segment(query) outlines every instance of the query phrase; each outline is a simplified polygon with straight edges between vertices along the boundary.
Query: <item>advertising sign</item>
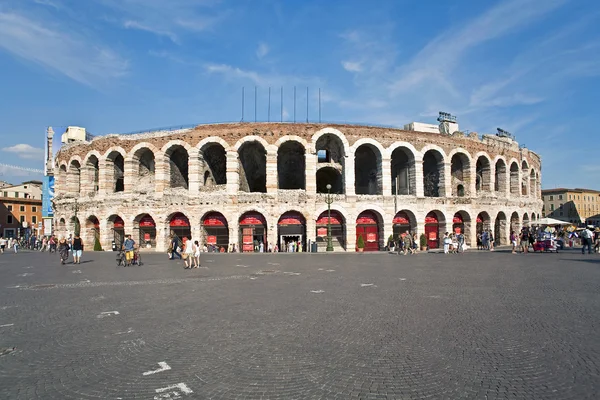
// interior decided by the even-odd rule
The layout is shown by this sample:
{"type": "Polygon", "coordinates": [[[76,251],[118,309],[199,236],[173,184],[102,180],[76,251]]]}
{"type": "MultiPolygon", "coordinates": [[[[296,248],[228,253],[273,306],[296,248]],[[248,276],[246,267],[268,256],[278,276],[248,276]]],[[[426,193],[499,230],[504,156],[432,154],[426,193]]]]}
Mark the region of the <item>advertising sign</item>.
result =
{"type": "Polygon", "coordinates": [[[52,200],[54,196],[54,176],[43,176],[42,199],[42,214],[43,218],[53,218],[52,200]]]}
{"type": "Polygon", "coordinates": [[[367,242],[376,242],[377,240],[377,235],[374,233],[367,233],[367,242]]]}

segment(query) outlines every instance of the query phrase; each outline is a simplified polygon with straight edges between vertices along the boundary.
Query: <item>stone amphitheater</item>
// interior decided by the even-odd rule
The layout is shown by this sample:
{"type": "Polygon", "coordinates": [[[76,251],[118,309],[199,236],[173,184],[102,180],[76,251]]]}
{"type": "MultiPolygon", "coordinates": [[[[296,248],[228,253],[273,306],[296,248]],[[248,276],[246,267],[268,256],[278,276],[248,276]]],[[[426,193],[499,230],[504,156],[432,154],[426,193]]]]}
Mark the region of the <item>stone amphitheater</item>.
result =
{"type": "Polygon", "coordinates": [[[131,234],[141,248],[163,252],[168,248],[170,234],[191,237],[205,244],[227,249],[233,244],[241,251],[254,251],[256,244],[288,251],[291,243],[300,243],[299,251],[325,250],[329,221],[335,250],[356,251],[358,237],[362,235],[366,251],[383,250],[389,237],[406,232],[425,233],[430,248],[437,248],[445,232],[463,231],[468,244],[475,245],[477,231],[490,228],[499,244],[508,244],[510,231],[539,218],[541,211],[541,159],[537,154],[519,145],[511,135],[466,133],[455,130],[451,134],[406,128],[400,129],[353,125],[332,125],[309,123],[239,123],[202,125],[189,129],[121,135],[109,135],[63,145],[55,159],[54,230],[60,235],[72,234],[77,223],[81,226],[82,238],[91,247],[97,237],[104,249],[110,249],[113,241],[120,243],[124,234],[131,234]],[[328,222],[328,198],[331,202],[331,214],[328,222]]]}

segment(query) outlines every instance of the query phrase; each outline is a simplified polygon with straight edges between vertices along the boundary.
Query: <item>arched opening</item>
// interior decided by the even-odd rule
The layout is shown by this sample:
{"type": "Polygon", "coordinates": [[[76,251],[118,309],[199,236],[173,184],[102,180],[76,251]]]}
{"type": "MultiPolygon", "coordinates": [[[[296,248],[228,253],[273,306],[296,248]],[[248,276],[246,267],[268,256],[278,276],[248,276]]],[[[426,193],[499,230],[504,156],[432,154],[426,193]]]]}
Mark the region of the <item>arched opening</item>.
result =
{"type": "Polygon", "coordinates": [[[490,162],[487,157],[481,156],[477,159],[476,166],[476,189],[477,193],[485,192],[489,192],[491,189],[491,171],[490,162]]]}
{"type": "Polygon", "coordinates": [[[326,187],[329,183],[332,187],[331,192],[340,194],[344,193],[345,175],[345,152],[343,143],[340,138],[332,134],[325,134],[318,139],[315,146],[317,153],[317,163],[316,181],[318,193],[327,193],[326,187]]]}
{"type": "MultiPolygon", "coordinates": [[[[339,251],[346,250],[346,243],[345,220],[342,214],[335,210],[331,210],[330,214],[331,216],[330,220],[332,244],[334,249],[339,251]]],[[[326,251],[328,231],[328,212],[325,211],[318,216],[316,223],[316,239],[319,252],[326,251]]]]}
{"type": "Polygon", "coordinates": [[[481,242],[481,237],[484,231],[489,231],[491,227],[491,219],[488,213],[486,212],[482,212],[477,215],[476,222],[476,230],[478,242],[481,242]]]}
{"type": "Polygon", "coordinates": [[[170,232],[172,236],[176,236],[182,243],[184,238],[193,239],[191,235],[191,231],[189,219],[181,212],[177,212],[172,215],[169,219],[170,232]]]}
{"type": "Polygon", "coordinates": [[[154,218],[148,214],[140,214],[134,218],[133,231],[133,237],[138,238],[138,242],[140,247],[151,248],[156,248],[156,226],[154,218]]]}
{"type": "Polygon", "coordinates": [[[470,165],[468,157],[462,153],[457,153],[452,156],[451,162],[451,171],[453,196],[460,197],[465,197],[465,187],[469,187],[469,178],[470,165]]]}
{"type": "Polygon", "coordinates": [[[90,184],[89,191],[91,193],[97,193],[99,190],[99,160],[94,154],[87,158],[86,164],[87,176],[87,182],[89,186],[90,184]]]}
{"type": "Polygon", "coordinates": [[[304,190],[306,188],[305,179],[306,173],[305,162],[305,148],[301,143],[294,141],[288,141],[279,146],[277,154],[277,162],[278,184],[278,189],[287,189],[291,190],[296,189],[300,189],[304,190]]]}
{"type": "Polygon", "coordinates": [[[423,174],[424,196],[429,197],[442,197],[445,195],[444,190],[444,160],[442,154],[435,150],[428,150],[423,157],[423,174]]]}
{"type": "Polygon", "coordinates": [[[527,163],[524,159],[522,162],[522,174],[521,192],[522,196],[528,196],[529,192],[529,177],[530,177],[527,163]]]}
{"type": "Polygon", "coordinates": [[[220,252],[222,248],[224,253],[229,250],[229,230],[226,218],[220,212],[209,212],[204,215],[201,221],[203,240],[202,245],[206,245],[209,251],[220,252]]]}
{"type": "Polygon", "coordinates": [[[302,252],[306,251],[306,221],[304,217],[301,213],[294,211],[288,211],[281,216],[278,221],[278,247],[280,252],[302,252]]]}
{"type": "Polygon", "coordinates": [[[535,198],[537,190],[536,191],[537,184],[537,180],[536,175],[534,170],[532,169],[530,173],[530,188],[529,193],[531,197],[535,198]]]}
{"type": "Polygon", "coordinates": [[[227,170],[226,151],[222,145],[218,143],[209,143],[202,147],[199,154],[200,160],[200,173],[203,178],[201,188],[212,189],[216,186],[224,186],[227,182],[226,174],[227,170]]]}
{"type": "Polygon", "coordinates": [[[340,194],[344,193],[343,180],[342,171],[330,166],[323,167],[318,170],[316,175],[317,185],[317,193],[328,193],[327,184],[331,185],[330,192],[334,194],[340,194]]]}
{"type": "Polygon", "coordinates": [[[81,226],[78,217],[74,216],[70,218],[69,223],[69,235],[81,235],[81,226]]]}
{"type": "Polygon", "coordinates": [[[365,246],[363,251],[379,251],[383,240],[383,222],[381,217],[377,212],[370,210],[366,210],[359,214],[356,220],[356,243],[358,244],[359,237],[362,236],[365,246]]]}
{"type": "Polygon", "coordinates": [[[515,233],[518,237],[519,230],[520,232],[520,225],[519,216],[517,212],[513,212],[511,216],[510,225],[511,223],[511,231],[515,233]]]}
{"type": "Polygon", "coordinates": [[[416,184],[415,161],[414,156],[411,150],[405,147],[398,147],[392,152],[391,159],[391,163],[392,195],[416,195],[416,184]]]}
{"type": "Polygon", "coordinates": [[[529,226],[530,221],[529,218],[528,214],[526,213],[524,213],[522,221],[523,221],[523,226],[529,226]]]}
{"type": "Polygon", "coordinates": [[[80,181],[81,167],[79,162],[75,160],[72,160],[69,166],[68,175],[68,189],[70,193],[79,194],[80,192],[80,181]]]}
{"type": "Polygon", "coordinates": [[[495,165],[495,186],[494,188],[496,192],[506,192],[506,165],[503,159],[498,159],[495,165]]]}
{"type": "Polygon", "coordinates": [[[377,148],[370,144],[363,144],[356,149],[355,154],[355,193],[359,195],[377,195],[382,194],[382,169],[381,154],[377,148]]]}
{"type": "Polygon", "coordinates": [[[407,232],[412,235],[416,232],[417,228],[416,218],[412,212],[408,210],[400,210],[395,216],[392,222],[393,224],[393,238],[396,242],[403,235],[407,233],[407,232]]]}
{"type": "Polygon", "coordinates": [[[249,192],[255,192],[266,193],[266,150],[260,142],[256,141],[251,141],[243,144],[238,151],[240,160],[239,175],[240,191],[249,192]]]}
{"type": "Polygon", "coordinates": [[[85,233],[82,237],[84,243],[85,249],[96,251],[96,241],[99,245],[101,251],[100,240],[100,226],[99,221],[97,217],[92,215],[87,218],[85,222],[85,233]]]}
{"type": "Polygon", "coordinates": [[[59,167],[58,176],[58,186],[57,184],[58,189],[57,193],[63,192],[66,193],[70,190],[69,189],[67,179],[68,174],[67,173],[67,168],[64,164],[59,167]]]}
{"type": "Polygon", "coordinates": [[[425,234],[427,238],[427,242],[428,248],[432,249],[439,248],[441,241],[444,236],[446,227],[445,220],[443,213],[439,211],[435,210],[428,213],[425,218],[425,234]]]}
{"type": "Polygon", "coordinates": [[[239,220],[240,238],[240,247],[243,252],[264,252],[267,248],[267,225],[266,220],[262,214],[257,212],[251,211],[253,212],[247,212],[241,215],[239,220]]]}
{"type": "Polygon", "coordinates": [[[124,192],[124,159],[122,155],[117,151],[113,151],[108,155],[107,160],[107,165],[109,172],[109,179],[112,178],[112,188],[111,192],[124,192]]]}
{"type": "Polygon", "coordinates": [[[115,245],[117,250],[121,249],[125,238],[125,227],[124,220],[120,216],[116,215],[112,215],[107,219],[108,225],[108,229],[110,229],[112,233],[110,239],[115,245]]]}
{"type": "Polygon", "coordinates": [[[189,189],[189,155],[186,149],[182,146],[178,145],[174,145],[167,150],[166,155],[168,157],[169,169],[169,182],[170,188],[176,188],[189,189]]]}
{"type": "Polygon", "coordinates": [[[494,228],[495,232],[494,233],[495,245],[503,245],[508,244],[507,231],[507,220],[506,216],[503,212],[499,212],[496,218],[494,228]]]}
{"type": "Polygon", "coordinates": [[[518,196],[520,192],[519,183],[519,167],[517,163],[513,162],[510,167],[510,194],[514,196],[518,196]]]}
{"type": "Polygon", "coordinates": [[[466,245],[471,245],[471,217],[466,211],[462,211],[462,210],[455,213],[453,217],[453,233],[458,234],[463,234],[466,245]]]}
{"type": "Polygon", "coordinates": [[[154,188],[155,172],[155,157],[153,152],[147,148],[143,148],[136,151],[133,157],[134,163],[137,164],[137,174],[135,187],[141,189],[154,188]]]}

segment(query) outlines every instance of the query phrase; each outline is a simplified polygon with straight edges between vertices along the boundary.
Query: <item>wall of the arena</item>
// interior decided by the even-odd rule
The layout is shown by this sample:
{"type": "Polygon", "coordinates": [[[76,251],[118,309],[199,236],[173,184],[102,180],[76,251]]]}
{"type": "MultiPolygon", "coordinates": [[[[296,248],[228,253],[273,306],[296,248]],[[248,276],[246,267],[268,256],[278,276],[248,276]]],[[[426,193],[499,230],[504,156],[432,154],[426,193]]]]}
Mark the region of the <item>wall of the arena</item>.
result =
{"type": "Polygon", "coordinates": [[[259,124],[241,124],[236,135],[231,134],[232,126],[222,126],[220,136],[215,136],[215,126],[201,127],[176,135],[162,133],[126,136],[111,136],[69,145],[57,155],[55,170],[55,227],[59,234],[67,235],[79,220],[84,241],[90,246],[97,236],[105,250],[129,232],[139,242],[159,251],[167,249],[171,232],[219,245],[236,244],[248,248],[256,240],[282,246],[288,240],[300,240],[306,251],[309,240],[325,247],[328,188],[331,194],[332,226],[335,249],[355,250],[357,234],[363,236],[370,250],[383,249],[389,236],[406,231],[427,234],[433,248],[445,233],[460,229],[473,246],[478,230],[491,229],[501,244],[508,244],[509,231],[538,218],[541,211],[541,161],[536,154],[503,139],[441,135],[376,128],[366,131],[364,127],[317,127],[301,124],[289,125],[290,130],[304,128],[295,135],[274,132],[259,124]]]}

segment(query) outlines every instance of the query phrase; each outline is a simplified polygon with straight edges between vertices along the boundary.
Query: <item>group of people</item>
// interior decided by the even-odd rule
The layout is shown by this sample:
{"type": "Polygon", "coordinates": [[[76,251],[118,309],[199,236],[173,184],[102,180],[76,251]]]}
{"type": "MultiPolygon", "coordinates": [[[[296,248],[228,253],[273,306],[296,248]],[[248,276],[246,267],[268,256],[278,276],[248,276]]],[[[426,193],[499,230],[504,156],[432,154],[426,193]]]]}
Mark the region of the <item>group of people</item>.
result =
{"type": "Polygon", "coordinates": [[[388,243],[388,247],[391,249],[394,248],[397,252],[398,255],[402,254],[403,255],[416,254],[418,250],[418,242],[416,233],[411,235],[411,234],[408,230],[401,234],[397,237],[392,239],[392,237],[388,243]]]}
{"type": "Polygon", "coordinates": [[[485,250],[494,251],[494,247],[495,241],[493,234],[491,230],[484,230],[482,231],[477,233],[477,246],[478,250],[485,250]]]}
{"type": "Polygon", "coordinates": [[[201,248],[199,242],[190,238],[184,237],[181,241],[177,235],[172,235],[170,239],[170,244],[168,250],[169,259],[173,260],[178,259],[183,259],[185,269],[200,268],[200,254],[202,250],[206,251],[206,249],[201,248]]]}
{"type": "MultiPolygon", "coordinates": [[[[463,253],[465,249],[465,243],[464,234],[455,232],[451,233],[445,232],[443,241],[444,247],[444,254],[454,254],[463,253]]],[[[488,247],[489,250],[493,250],[493,247],[488,247]]],[[[479,240],[479,234],[478,236],[478,242],[479,240]]]]}

